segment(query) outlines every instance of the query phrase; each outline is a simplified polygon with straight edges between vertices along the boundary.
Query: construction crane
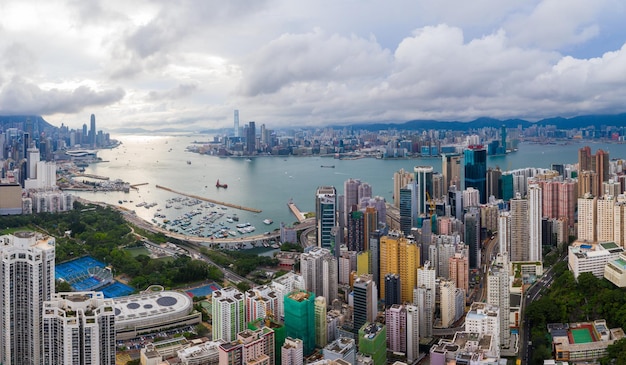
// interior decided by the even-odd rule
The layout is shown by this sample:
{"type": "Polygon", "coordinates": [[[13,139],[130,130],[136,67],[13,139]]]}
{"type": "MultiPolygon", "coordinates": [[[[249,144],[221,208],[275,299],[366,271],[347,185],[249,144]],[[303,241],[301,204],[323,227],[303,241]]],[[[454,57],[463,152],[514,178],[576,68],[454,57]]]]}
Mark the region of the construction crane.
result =
{"type": "Polygon", "coordinates": [[[427,202],[429,205],[429,210],[430,216],[432,216],[434,215],[436,210],[436,206],[435,202],[431,197],[428,191],[426,191],[427,202]]]}

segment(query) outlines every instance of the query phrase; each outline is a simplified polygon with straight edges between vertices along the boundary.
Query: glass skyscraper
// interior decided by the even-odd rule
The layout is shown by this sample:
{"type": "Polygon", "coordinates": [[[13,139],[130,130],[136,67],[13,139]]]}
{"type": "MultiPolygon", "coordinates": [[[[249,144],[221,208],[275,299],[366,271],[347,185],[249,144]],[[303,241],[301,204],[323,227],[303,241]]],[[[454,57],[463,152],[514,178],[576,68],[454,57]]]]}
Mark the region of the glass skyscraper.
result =
{"type": "Polygon", "coordinates": [[[335,252],[333,248],[334,244],[333,240],[332,231],[336,224],[336,214],[337,198],[336,189],[331,186],[323,186],[317,188],[316,195],[316,215],[317,241],[318,247],[326,248],[331,250],[331,252],[335,252]]]}
{"type": "Polygon", "coordinates": [[[469,146],[464,152],[465,189],[472,187],[478,190],[480,195],[480,203],[485,205],[487,201],[486,190],[487,153],[486,149],[481,145],[476,145],[474,146],[469,146]]]}

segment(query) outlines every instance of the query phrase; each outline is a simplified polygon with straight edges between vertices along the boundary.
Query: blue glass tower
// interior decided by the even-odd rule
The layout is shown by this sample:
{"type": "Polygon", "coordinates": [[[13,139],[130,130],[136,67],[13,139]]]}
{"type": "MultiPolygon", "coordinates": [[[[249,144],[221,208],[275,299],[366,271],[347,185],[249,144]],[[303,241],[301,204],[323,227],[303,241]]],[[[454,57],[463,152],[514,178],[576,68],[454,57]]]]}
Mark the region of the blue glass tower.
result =
{"type": "Polygon", "coordinates": [[[480,203],[483,204],[487,203],[486,188],[487,153],[485,148],[481,145],[477,145],[473,146],[469,146],[464,152],[465,189],[472,187],[478,190],[480,195],[480,203]]]}

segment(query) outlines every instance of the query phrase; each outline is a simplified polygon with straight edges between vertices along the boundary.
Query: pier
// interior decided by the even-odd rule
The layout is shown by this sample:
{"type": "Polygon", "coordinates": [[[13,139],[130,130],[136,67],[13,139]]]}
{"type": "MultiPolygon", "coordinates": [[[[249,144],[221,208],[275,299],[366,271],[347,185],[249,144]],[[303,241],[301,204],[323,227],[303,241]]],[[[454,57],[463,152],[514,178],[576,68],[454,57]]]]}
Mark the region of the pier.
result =
{"type": "Polygon", "coordinates": [[[304,215],[291,200],[287,204],[289,208],[296,218],[300,223],[304,222],[306,219],[306,217],[304,215]]]}
{"type": "Polygon", "coordinates": [[[130,185],[130,188],[137,190],[138,190],[138,187],[146,185],[148,185],[148,183],[138,183],[140,184],[136,184],[130,185]]]}
{"type": "Polygon", "coordinates": [[[84,174],[78,174],[75,176],[81,176],[95,179],[102,180],[109,180],[110,178],[106,176],[97,175],[93,174],[86,174],[82,173],[84,174]]]}
{"type": "Polygon", "coordinates": [[[157,188],[171,192],[181,195],[197,199],[224,206],[232,208],[251,212],[258,213],[262,212],[262,210],[243,206],[225,202],[219,201],[212,199],[196,195],[180,192],[160,185],[156,185],[157,188]]]}

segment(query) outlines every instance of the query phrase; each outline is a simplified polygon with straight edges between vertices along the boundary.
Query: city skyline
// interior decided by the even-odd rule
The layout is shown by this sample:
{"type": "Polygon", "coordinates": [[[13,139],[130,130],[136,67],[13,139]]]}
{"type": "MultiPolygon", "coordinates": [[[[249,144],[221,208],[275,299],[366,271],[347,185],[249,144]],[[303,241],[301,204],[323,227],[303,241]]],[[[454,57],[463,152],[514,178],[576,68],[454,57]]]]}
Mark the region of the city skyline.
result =
{"type": "Polygon", "coordinates": [[[402,1],[391,6],[378,0],[354,7],[342,2],[310,2],[296,5],[285,1],[242,3],[185,2],[175,4],[154,2],[52,2],[44,4],[27,1],[7,1],[0,7],[5,16],[0,21],[0,50],[5,60],[0,67],[0,115],[35,114],[76,127],[93,114],[98,115],[98,124],[106,130],[129,126],[155,129],[165,126],[187,128],[224,128],[232,126],[233,110],[239,109],[242,123],[252,120],[277,127],[294,126],[344,125],[359,122],[396,122],[417,119],[468,121],[480,117],[539,119],[548,116],[572,116],[584,114],[613,114],[625,111],[622,102],[626,89],[624,66],[626,31],[621,25],[626,8],[616,1],[587,2],[536,1],[520,4],[491,0],[472,4],[451,0],[445,3],[402,1]]]}

